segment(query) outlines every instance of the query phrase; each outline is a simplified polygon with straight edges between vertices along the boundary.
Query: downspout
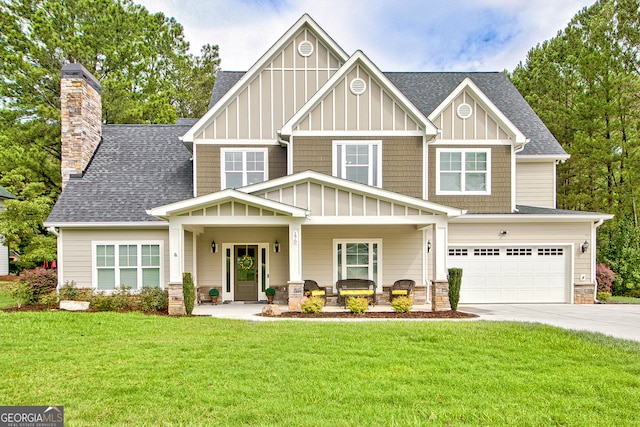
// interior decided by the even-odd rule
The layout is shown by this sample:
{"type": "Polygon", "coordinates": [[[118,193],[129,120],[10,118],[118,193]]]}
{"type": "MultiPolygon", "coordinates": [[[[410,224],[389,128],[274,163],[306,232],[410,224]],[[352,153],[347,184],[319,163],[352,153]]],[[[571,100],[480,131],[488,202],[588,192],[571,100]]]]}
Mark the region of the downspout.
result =
{"type": "Polygon", "coordinates": [[[592,253],[592,275],[595,286],[594,295],[594,304],[600,304],[604,303],[600,301],[597,298],[598,289],[598,285],[596,275],[596,234],[597,228],[603,224],[604,220],[602,218],[595,222],[594,223],[594,229],[593,227],[594,232],[592,238],[591,247],[593,248],[592,253]]]}
{"type": "Polygon", "coordinates": [[[58,238],[60,236],[58,232],[55,228],[56,227],[48,227],[46,230],[58,238]]]}
{"type": "Polygon", "coordinates": [[[291,175],[292,174],[292,170],[291,159],[292,159],[290,142],[283,139],[282,137],[281,130],[277,130],[276,132],[277,136],[277,142],[282,146],[286,148],[287,156],[287,175],[291,175]]]}

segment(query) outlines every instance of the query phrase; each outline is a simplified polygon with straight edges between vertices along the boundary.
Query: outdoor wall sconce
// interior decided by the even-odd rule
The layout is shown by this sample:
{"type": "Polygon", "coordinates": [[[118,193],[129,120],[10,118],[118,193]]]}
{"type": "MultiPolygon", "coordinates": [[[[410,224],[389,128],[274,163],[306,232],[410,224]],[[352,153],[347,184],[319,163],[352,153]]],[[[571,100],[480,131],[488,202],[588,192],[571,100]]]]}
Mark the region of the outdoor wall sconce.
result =
{"type": "Polygon", "coordinates": [[[428,253],[431,251],[432,245],[430,241],[430,239],[427,243],[427,249],[428,253]]]}
{"type": "Polygon", "coordinates": [[[280,245],[278,241],[276,240],[274,243],[274,247],[273,245],[274,251],[275,253],[279,253],[280,251],[280,245]]]}
{"type": "Polygon", "coordinates": [[[214,240],[212,240],[211,245],[211,251],[212,253],[216,253],[217,251],[217,246],[214,240]]]}
{"type": "Polygon", "coordinates": [[[587,240],[585,240],[582,244],[580,248],[581,248],[581,252],[583,253],[587,251],[589,247],[589,244],[587,240]]]}

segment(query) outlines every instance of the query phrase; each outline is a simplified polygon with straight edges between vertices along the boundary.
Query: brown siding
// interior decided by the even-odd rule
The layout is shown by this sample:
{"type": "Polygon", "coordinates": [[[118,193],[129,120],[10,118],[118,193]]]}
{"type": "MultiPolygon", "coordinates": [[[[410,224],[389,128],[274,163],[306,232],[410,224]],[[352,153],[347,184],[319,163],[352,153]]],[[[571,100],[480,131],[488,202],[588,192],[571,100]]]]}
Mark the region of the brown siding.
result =
{"type": "MultiPolygon", "coordinates": [[[[491,195],[436,195],[436,164],[437,158],[435,146],[430,146],[429,151],[429,201],[473,212],[486,213],[498,213],[511,212],[511,146],[506,146],[457,145],[451,147],[452,149],[473,148],[491,148],[491,195]]],[[[437,148],[444,148],[442,145],[437,148]]]]}
{"type": "MultiPolygon", "coordinates": [[[[194,147],[196,163],[197,197],[221,190],[220,163],[220,150],[221,146],[215,145],[200,145],[196,144],[194,147]]],[[[287,172],[287,168],[286,149],[279,146],[268,146],[268,152],[269,170],[268,168],[269,179],[285,176],[287,172]]],[[[238,148],[247,149],[247,146],[240,145],[236,146],[232,145],[225,145],[224,148],[238,148]]],[[[250,148],[265,148],[258,146],[253,146],[250,148]]]]}
{"type": "Polygon", "coordinates": [[[293,141],[293,173],[311,170],[328,175],[332,175],[332,140],[382,140],[382,181],[383,189],[418,198],[422,198],[423,192],[423,180],[422,176],[423,162],[423,152],[422,137],[399,137],[368,138],[358,137],[296,137],[293,141]]]}

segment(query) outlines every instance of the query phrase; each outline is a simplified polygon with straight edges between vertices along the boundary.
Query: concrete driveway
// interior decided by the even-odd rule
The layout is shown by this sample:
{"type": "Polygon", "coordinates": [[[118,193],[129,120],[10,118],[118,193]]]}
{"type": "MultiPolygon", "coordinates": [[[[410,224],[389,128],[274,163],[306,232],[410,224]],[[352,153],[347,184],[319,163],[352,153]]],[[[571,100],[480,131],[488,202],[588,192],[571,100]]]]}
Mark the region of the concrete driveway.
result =
{"type": "Polygon", "coordinates": [[[488,304],[466,305],[461,304],[457,310],[478,314],[482,320],[536,322],[573,330],[583,330],[601,333],[615,337],[632,340],[640,341],[640,305],[605,304],[583,305],[553,304],[488,304]]]}

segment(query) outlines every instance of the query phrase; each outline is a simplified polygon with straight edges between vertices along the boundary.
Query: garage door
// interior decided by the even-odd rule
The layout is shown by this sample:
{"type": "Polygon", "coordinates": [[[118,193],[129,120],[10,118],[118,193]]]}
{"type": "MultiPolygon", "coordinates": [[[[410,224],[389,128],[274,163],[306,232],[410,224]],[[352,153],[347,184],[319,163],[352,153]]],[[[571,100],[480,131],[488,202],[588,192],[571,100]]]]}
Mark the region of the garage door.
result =
{"type": "Polygon", "coordinates": [[[463,276],[460,303],[568,303],[570,298],[569,257],[569,251],[563,247],[537,246],[491,247],[483,246],[481,247],[449,247],[448,267],[458,267],[463,269],[463,276]]]}

